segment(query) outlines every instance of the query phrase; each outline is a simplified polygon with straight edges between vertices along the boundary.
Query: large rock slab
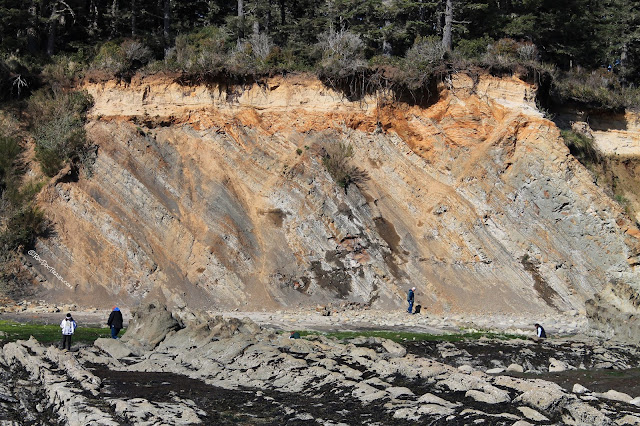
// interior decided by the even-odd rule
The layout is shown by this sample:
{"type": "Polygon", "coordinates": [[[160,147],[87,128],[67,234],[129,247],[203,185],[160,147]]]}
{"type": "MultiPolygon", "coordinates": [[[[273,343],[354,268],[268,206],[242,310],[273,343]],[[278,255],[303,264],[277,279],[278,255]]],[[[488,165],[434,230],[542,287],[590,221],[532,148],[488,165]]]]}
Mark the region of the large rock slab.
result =
{"type": "Polygon", "coordinates": [[[94,341],[94,345],[98,348],[107,353],[112,357],[118,360],[132,355],[132,351],[121,339],[103,338],[99,338],[94,341]]]}
{"type": "Polygon", "coordinates": [[[166,305],[157,302],[153,302],[142,305],[136,310],[132,312],[133,317],[130,321],[125,335],[121,338],[122,342],[126,343],[133,351],[139,354],[154,349],[159,343],[163,341],[168,334],[181,328],[180,324],[167,309],[166,305]]]}

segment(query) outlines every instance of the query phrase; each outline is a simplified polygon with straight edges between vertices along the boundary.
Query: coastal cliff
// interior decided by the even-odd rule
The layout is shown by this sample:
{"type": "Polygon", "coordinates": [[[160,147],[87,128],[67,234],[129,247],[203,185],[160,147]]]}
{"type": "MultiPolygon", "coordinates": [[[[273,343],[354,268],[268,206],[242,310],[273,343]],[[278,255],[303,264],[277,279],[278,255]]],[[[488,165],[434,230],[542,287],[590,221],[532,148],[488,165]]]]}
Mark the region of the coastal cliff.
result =
{"type": "MultiPolygon", "coordinates": [[[[586,302],[604,293],[619,297],[611,283],[637,293],[638,228],[621,207],[569,152],[556,125],[535,108],[536,87],[517,79],[459,75],[441,85],[438,98],[428,106],[395,102],[380,93],[351,101],[310,76],[276,77],[261,85],[181,84],[166,76],[140,77],[128,83],[104,82],[83,85],[95,99],[86,132],[97,147],[97,158],[89,173],[63,173],[42,192],[39,200],[56,232],[36,244],[36,252],[70,284],[71,289],[34,261],[29,264],[43,278],[37,291],[41,298],[99,306],[117,303],[134,306],[153,297],[173,305],[200,308],[272,309],[350,301],[387,309],[403,306],[407,288],[417,286],[417,301],[433,312],[552,312],[574,310],[585,313],[586,302]],[[324,167],[332,146],[352,147],[352,156],[345,161],[360,173],[360,180],[343,188],[324,167]]],[[[596,140],[612,142],[601,125],[596,140]]]]}

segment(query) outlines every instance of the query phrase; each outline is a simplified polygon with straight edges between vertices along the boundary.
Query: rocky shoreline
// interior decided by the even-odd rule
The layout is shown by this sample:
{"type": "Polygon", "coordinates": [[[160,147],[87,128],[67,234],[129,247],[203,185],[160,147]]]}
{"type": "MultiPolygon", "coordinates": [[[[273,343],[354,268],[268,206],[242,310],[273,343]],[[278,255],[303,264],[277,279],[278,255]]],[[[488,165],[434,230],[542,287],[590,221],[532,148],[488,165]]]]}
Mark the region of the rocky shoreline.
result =
{"type": "MultiPolygon", "coordinates": [[[[98,339],[94,345],[77,345],[69,353],[33,340],[5,343],[0,354],[0,419],[5,424],[104,424],[274,424],[371,425],[428,423],[433,424],[636,424],[640,423],[640,390],[630,384],[623,388],[594,388],[583,373],[618,372],[621,377],[639,366],[640,352],[636,346],[581,336],[554,337],[542,342],[524,339],[505,340],[489,339],[455,342],[395,342],[373,336],[340,341],[320,335],[295,339],[274,327],[259,324],[252,319],[185,311],[171,312],[157,303],[137,309],[122,340],[98,339]],[[565,375],[562,383],[550,374],[565,375]]],[[[424,327],[433,327],[428,317],[398,316],[405,323],[413,321],[424,327]]],[[[260,318],[292,326],[285,312],[260,318]]],[[[338,313],[327,323],[337,325],[338,313]]],[[[360,312],[349,315],[353,323],[353,316],[370,314],[360,312]]],[[[505,322],[515,329],[521,324],[505,322]]],[[[571,314],[564,325],[573,323],[571,314]]]]}

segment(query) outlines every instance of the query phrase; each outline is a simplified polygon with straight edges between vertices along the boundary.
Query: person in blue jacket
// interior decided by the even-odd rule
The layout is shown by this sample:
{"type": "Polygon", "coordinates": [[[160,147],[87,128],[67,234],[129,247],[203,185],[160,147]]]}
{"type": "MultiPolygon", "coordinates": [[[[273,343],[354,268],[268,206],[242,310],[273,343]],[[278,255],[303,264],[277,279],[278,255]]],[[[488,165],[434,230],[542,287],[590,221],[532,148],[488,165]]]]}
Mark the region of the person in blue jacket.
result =
{"type": "Polygon", "coordinates": [[[111,336],[114,340],[118,338],[118,334],[123,327],[123,317],[121,312],[119,308],[115,306],[112,311],[109,317],[107,324],[111,329],[111,336]]]}
{"type": "Polygon", "coordinates": [[[413,287],[408,291],[407,301],[409,304],[407,312],[409,313],[413,313],[413,307],[415,294],[414,294],[416,289],[417,288],[413,287]]]}

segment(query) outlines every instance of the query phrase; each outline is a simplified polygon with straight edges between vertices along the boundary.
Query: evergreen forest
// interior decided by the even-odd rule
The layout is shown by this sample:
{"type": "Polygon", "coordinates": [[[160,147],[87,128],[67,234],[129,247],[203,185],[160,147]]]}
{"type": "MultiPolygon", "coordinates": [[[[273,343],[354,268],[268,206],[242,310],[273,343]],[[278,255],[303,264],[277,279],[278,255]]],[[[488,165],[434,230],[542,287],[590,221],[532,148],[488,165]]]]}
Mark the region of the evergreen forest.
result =
{"type": "Polygon", "coordinates": [[[363,80],[374,86],[414,92],[428,87],[434,79],[447,73],[478,68],[494,73],[518,73],[547,81],[556,99],[576,101],[611,109],[637,106],[639,97],[635,88],[640,82],[640,2],[627,0],[200,0],[0,0],[0,95],[5,101],[26,96],[41,85],[66,83],[78,78],[129,78],[135,72],[173,71],[190,78],[227,78],[236,81],[254,80],[273,74],[304,71],[316,73],[324,81],[339,87],[360,87],[353,82],[363,80]]]}

